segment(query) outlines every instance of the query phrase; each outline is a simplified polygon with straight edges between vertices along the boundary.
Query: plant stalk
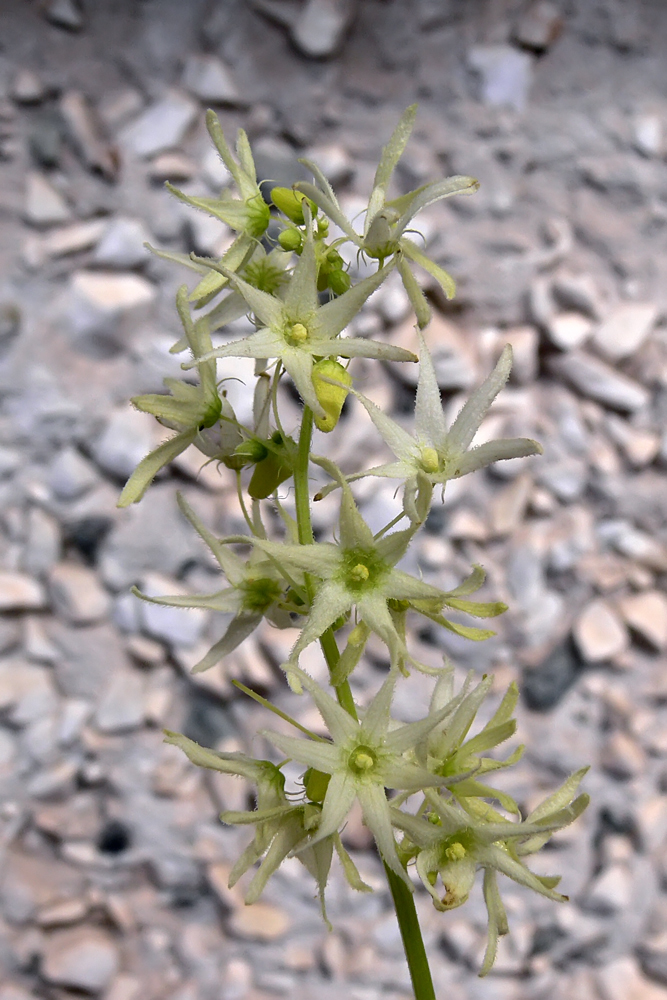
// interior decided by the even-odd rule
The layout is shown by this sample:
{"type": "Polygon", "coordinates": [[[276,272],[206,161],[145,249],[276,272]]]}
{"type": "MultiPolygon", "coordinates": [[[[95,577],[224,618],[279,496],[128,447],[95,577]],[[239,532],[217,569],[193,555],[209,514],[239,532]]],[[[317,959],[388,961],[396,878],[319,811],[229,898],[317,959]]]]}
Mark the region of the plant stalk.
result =
{"type": "MultiPolygon", "coordinates": [[[[396,913],[416,1000],[436,1000],[434,989],[413,896],[403,881],[385,864],[385,869],[396,913]]],[[[313,422],[313,412],[305,406],[299,437],[296,466],[294,473],[296,516],[299,543],[305,545],[314,543],[312,527],[308,478],[313,422]]],[[[320,643],[330,674],[337,665],[340,655],[333,631],[330,627],[321,635],[320,643]]],[[[356,707],[348,681],[346,680],[335,688],[338,702],[353,718],[358,719],[356,707]]],[[[315,594],[311,578],[306,573],[306,590],[311,603],[315,594]]]]}
{"type": "Polygon", "coordinates": [[[413,895],[403,881],[385,864],[384,866],[393,900],[410,975],[416,1000],[437,1000],[414,901],[413,895]]]}
{"type": "MultiPolygon", "coordinates": [[[[304,406],[302,422],[299,436],[296,466],[294,470],[295,502],[298,538],[300,544],[305,545],[314,543],[310,506],[310,498],[308,477],[313,423],[313,413],[309,407],[304,406]]],[[[340,655],[333,631],[330,627],[322,635],[320,639],[321,648],[331,674],[339,661],[340,655]]],[[[336,695],[340,705],[354,718],[358,718],[354,701],[348,681],[344,680],[340,685],[335,686],[336,695]]],[[[314,587],[310,575],[306,573],[305,578],[307,596],[311,604],[314,596],[314,587]]]]}

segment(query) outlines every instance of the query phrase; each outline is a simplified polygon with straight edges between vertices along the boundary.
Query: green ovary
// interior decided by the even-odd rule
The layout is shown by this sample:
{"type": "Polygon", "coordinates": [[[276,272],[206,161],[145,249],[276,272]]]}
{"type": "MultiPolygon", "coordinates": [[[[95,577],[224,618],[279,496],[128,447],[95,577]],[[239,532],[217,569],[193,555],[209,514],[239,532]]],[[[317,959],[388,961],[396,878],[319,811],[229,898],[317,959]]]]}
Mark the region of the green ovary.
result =
{"type": "Polygon", "coordinates": [[[436,449],[429,447],[424,447],[421,449],[420,462],[421,466],[424,472],[428,474],[434,474],[438,472],[440,468],[440,460],[436,449]]]}
{"type": "Polygon", "coordinates": [[[282,591],[279,583],[271,578],[260,578],[252,580],[248,580],[242,585],[244,610],[258,613],[263,612],[279,599],[282,591]]]}
{"type": "Polygon", "coordinates": [[[297,322],[287,329],[285,333],[286,339],[291,346],[299,346],[309,339],[309,332],[307,328],[304,324],[297,322]]]}
{"type": "Polygon", "coordinates": [[[377,764],[377,755],[373,749],[364,745],[359,745],[349,754],[348,761],[348,765],[355,775],[361,775],[367,774],[375,768],[377,764]]]}
{"type": "Polygon", "coordinates": [[[356,593],[360,593],[374,589],[382,579],[389,568],[374,550],[366,551],[356,550],[347,550],[344,554],[342,571],[340,576],[341,580],[348,589],[356,593]]]}

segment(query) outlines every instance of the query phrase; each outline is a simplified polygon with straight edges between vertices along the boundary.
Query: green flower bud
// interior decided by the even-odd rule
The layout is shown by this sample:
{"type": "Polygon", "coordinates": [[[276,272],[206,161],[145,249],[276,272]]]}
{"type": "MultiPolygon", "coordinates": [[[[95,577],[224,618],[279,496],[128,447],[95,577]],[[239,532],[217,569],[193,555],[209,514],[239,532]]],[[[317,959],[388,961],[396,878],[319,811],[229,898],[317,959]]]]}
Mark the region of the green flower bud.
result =
{"type": "Polygon", "coordinates": [[[235,448],[234,455],[243,458],[246,464],[255,464],[264,460],[269,453],[265,444],[261,441],[257,439],[252,438],[244,441],[235,448]]]}
{"type": "Polygon", "coordinates": [[[279,485],[291,476],[293,472],[292,453],[296,446],[295,442],[290,438],[285,441],[279,431],[275,431],[271,439],[271,448],[267,450],[266,457],[257,463],[250,481],[248,489],[249,495],[254,499],[266,499],[277,489],[279,485]]]}
{"type": "Polygon", "coordinates": [[[282,231],[277,239],[282,249],[286,251],[300,253],[303,246],[303,235],[295,228],[289,227],[282,231]]]}
{"type": "Polygon", "coordinates": [[[312,371],[312,381],[318,401],[325,411],[326,417],[315,416],[315,423],[318,429],[326,433],[333,431],[340,417],[343,405],[348,394],[346,389],[323,380],[322,376],[333,379],[347,386],[351,385],[352,381],[351,377],[345,368],[339,363],[331,359],[323,359],[315,364],[312,371]]]}
{"type": "Polygon", "coordinates": [[[349,274],[345,271],[341,269],[337,269],[330,272],[327,276],[328,287],[333,291],[335,295],[341,295],[348,291],[351,285],[351,280],[349,274]]]}
{"type": "Polygon", "coordinates": [[[317,770],[311,767],[307,769],[304,775],[304,788],[309,799],[313,802],[322,803],[327,791],[331,775],[317,770]]]}
{"type": "Polygon", "coordinates": [[[304,200],[308,201],[312,216],[317,215],[317,206],[312,202],[306,199],[304,195],[289,188],[281,187],[274,187],[271,192],[271,198],[273,203],[285,216],[298,225],[304,225],[305,221],[303,210],[303,204],[304,200]]]}

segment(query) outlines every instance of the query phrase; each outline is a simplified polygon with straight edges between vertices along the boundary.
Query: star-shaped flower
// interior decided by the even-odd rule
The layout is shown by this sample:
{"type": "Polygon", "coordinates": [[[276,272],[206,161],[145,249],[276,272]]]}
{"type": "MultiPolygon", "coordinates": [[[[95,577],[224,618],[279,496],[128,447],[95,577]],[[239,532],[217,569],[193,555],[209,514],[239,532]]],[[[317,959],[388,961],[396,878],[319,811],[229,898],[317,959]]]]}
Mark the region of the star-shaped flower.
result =
{"type": "MultiPolygon", "coordinates": [[[[141,499],[157,472],[193,443],[201,432],[216,425],[224,411],[232,412],[229,403],[225,406],[217,390],[216,369],[215,361],[203,361],[198,362],[200,384],[194,386],[178,379],[166,378],[165,382],[171,394],[149,394],[133,398],[132,403],[139,410],[153,414],[164,425],[179,432],[175,436],[164,442],[142,460],[128,481],[118,501],[118,507],[124,507],[141,499]]],[[[211,340],[205,320],[192,321],[187,300],[187,288],[182,285],[177,294],[176,304],[185,332],[185,338],[195,359],[200,359],[211,351],[211,340]]]]}
{"type": "Polygon", "coordinates": [[[345,216],[329,183],[317,165],[306,159],[301,161],[310,169],[320,187],[307,182],[299,182],[296,187],[322,209],[329,218],[339,226],[349,240],[368,256],[384,261],[388,257],[394,258],[421,327],[427,326],[430,318],[430,308],[408,262],[418,264],[439,282],[448,299],[455,295],[455,282],[448,273],[418,249],[415,243],[405,235],[408,226],[419,211],[438,201],[456,194],[472,194],[479,188],[478,180],[467,176],[453,176],[437,182],[427,184],[393,200],[387,200],[387,191],[394,170],[404,150],[413,128],[418,106],[412,105],[403,114],[389,142],[384,150],[375,175],[373,187],[366,212],[363,233],[359,234],[345,216]]]}
{"type": "Polygon", "coordinates": [[[304,779],[304,795],[299,799],[287,797],[284,790],[285,778],[280,768],[269,761],[256,759],[239,752],[221,752],[203,747],[183,735],[165,730],[165,742],[177,746],[198,766],[245,778],[257,787],[256,809],[246,811],[224,811],[220,819],[228,825],[255,825],[255,836],[232,868],[229,879],[230,889],[257,861],[261,862],[245,892],[245,902],[249,904],[257,901],[270,877],[290,853],[301,844],[298,858],[317,881],[322,910],[325,921],[324,895],[334,848],[339,858],[348,884],[357,891],[370,891],[370,886],[363,882],[351,858],[343,846],[337,833],[313,841],[313,833],[317,831],[322,811],[320,795],[311,798],[312,787],[322,783],[304,779]]]}
{"type": "Polygon", "coordinates": [[[365,301],[383,281],[389,269],[385,268],[358,283],[342,295],[322,306],[318,304],[317,283],[317,265],[312,235],[309,231],[304,248],[282,299],[271,295],[251,285],[223,266],[219,268],[245,300],[261,325],[257,331],[246,338],[223,345],[183,367],[189,368],[217,357],[251,357],[261,359],[280,359],[306,405],[320,418],[325,418],[326,414],[317,397],[312,377],[313,367],[318,359],[357,356],[403,361],[417,360],[412,353],[401,348],[361,338],[338,337],[341,332],[358,312],[365,301]]]}
{"type": "Polygon", "coordinates": [[[311,846],[339,831],[355,799],[361,803],[365,823],[373,834],[384,861],[411,889],[411,884],[397,853],[392,827],[390,808],[384,788],[416,791],[442,784],[442,780],[411,760],[408,753],[442,719],[443,711],[409,724],[396,723],[389,715],[396,677],[393,670],[369,706],[360,722],[354,719],[334,699],[299,668],[294,668],[300,682],[310,693],[330,733],[332,742],[296,738],[273,732],[263,733],[270,741],[291,759],[329,777],[317,832],[307,843],[311,846]]]}
{"type": "Polygon", "coordinates": [[[402,558],[415,532],[415,527],[390,533],[377,540],[359,512],[349,487],[334,464],[321,457],[316,461],[338,480],[343,492],[339,520],[339,545],[327,542],[298,545],[238,537],[234,541],[249,541],[272,559],[283,572],[305,572],[322,581],[318,587],[307,619],[284,667],[291,682],[295,677],[293,669],[301,652],[354,607],[364,624],[379,636],[389,649],[394,666],[406,660],[425,670],[410,654],[392,616],[392,602],[430,602],[431,607],[440,609],[449,602],[451,595],[396,568],[396,563],[402,558]]]}
{"type": "Polygon", "coordinates": [[[198,607],[225,613],[233,613],[234,617],[222,636],[193,668],[193,674],[205,671],[218,663],[252,633],[265,617],[276,627],[286,628],[292,625],[289,612],[298,610],[286,597],[286,585],[273,560],[269,559],[258,550],[254,551],[248,559],[242,559],[227,546],[214,537],[203,524],[180,493],[177,498],[181,510],[210,549],[229,582],[229,586],[212,594],[149,597],[133,587],[133,593],[141,599],[155,604],[186,608],[198,607]]]}
{"type": "MultiPolygon", "coordinates": [[[[475,447],[470,446],[489,408],[509,377],[512,363],[511,345],[506,346],[492,372],[467,400],[451,427],[447,427],[434,366],[424,338],[420,332],[420,369],[416,399],[414,435],[409,433],[360,392],[351,389],[366,409],[382,438],[396,456],[397,461],[380,465],[350,477],[349,481],[366,476],[374,476],[402,479],[406,481],[406,511],[412,519],[418,521],[422,519],[416,508],[415,499],[420,488],[426,493],[426,500],[430,500],[430,491],[435,484],[445,485],[448,480],[460,477],[497,461],[543,453],[537,441],[528,438],[497,439],[475,447]]],[[[427,511],[429,505],[422,497],[421,510],[427,511]]],[[[319,495],[324,496],[329,491],[326,487],[319,495]]]]}
{"type": "MultiPolygon", "coordinates": [[[[243,129],[238,130],[236,148],[238,162],[234,158],[225,139],[219,120],[214,111],[208,110],[206,117],[206,124],[210,136],[239,191],[241,199],[233,198],[229,192],[223,190],[218,198],[189,196],[167,182],[167,189],[183,202],[220,220],[239,234],[222,259],[225,265],[234,270],[246,264],[254,252],[257,240],[265,233],[270,220],[270,209],[263,196],[258,184],[255,165],[247,135],[243,129]]],[[[214,270],[208,270],[189,298],[203,306],[227,284],[227,278],[214,270]]],[[[162,256],[187,264],[187,260],[178,255],[162,252],[162,256]]]]}
{"type": "Polygon", "coordinates": [[[577,788],[587,769],[583,769],[570,777],[558,791],[547,799],[522,822],[509,822],[483,802],[474,810],[465,810],[433,789],[425,788],[427,819],[391,809],[391,823],[408,834],[401,851],[416,857],[417,872],[439,911],[459,907],[468,899],[478,868],[484,869],[484,893],[489,919],[489,940],[480,975],[484,975],[490,970],[496,955],[498,936],[508,933],[508,922],[496,881],[498,872],[556,902],[568,899],[554,890],[561,878],[536,876],[520,859],[543,845],[553,833],[572,823],[586,808],[590,796],[582,794],[575,798],[577,788]]]}

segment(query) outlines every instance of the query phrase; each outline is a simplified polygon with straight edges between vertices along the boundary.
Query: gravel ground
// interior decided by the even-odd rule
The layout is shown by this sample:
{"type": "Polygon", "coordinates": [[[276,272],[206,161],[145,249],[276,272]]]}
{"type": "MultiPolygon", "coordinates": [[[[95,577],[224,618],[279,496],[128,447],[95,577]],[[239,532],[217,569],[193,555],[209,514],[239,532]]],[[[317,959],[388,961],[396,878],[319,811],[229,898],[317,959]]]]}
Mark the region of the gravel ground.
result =
{"type": "MultiPolygon", "coordinates": [[[[214,194],[226,180],[202,127],[205,107],[215,106],[229,135],[239,125],[249,131],[261,174],[288,185],[300,176],[297,156],[310,155],[333,177],[350,212],[364,206],[379,152],[405,106],[419,100],[418,125],[396,177],[403,190],[448,173],[474,174],[482,183],[476,197],[437,205],[418,220],[432,255],[456,275],[460,294],[448,305],[429,287],[436,312],[429,334],[445,404],[452,414],[510,341],[516,356],[513,378],[481,429],[486,436],[531,436],[544,443],[544,458],[516,460],[452,483],[418,540],[412,569],[446,587],[480,561],[489,572],[486,593],[511,604],[495,639],[474,647],[425,632],[413,637],[422,657],[436,664],[446,651],[461,672],[495,670],[498,695],[512,678],[522,686],[518,739],[528,747],[522,764],[506,775],[506,788],[526,807],[584,763],[592,806],[539,860],[540,872],[559,871],[572,902],[559,907],[511,885],[506,894],[512,931],[488,980],[474,975],[484,949],[485,907],[476,895],[464,909],[437,915],[424,892],[417,895],[439,995],[448,1000],[635,1000],[667,999],[667,594],[667,270],[667,62],[667,12],[660,0],[464,3],[460,0],[145,0],[141,3],[3,0],[0,22],[0,841],[0,1000],[61,1000],[93,994],[107,1000],[266,1000],[276,996],[403,1000],[411,995],[398,932],[380,867],[359,817],[349,822],[344,839],[374,895],[358,896],[332,874],[327,934],[309,880],[296,860],[286,863],[253,908],[226,884],[245,833],[219,825],[219,810],[244,808],[249,793],[242,783],[197,771],[161,739],[165,724],[211,746],[264,752],[259,711],[229,684],[233,676],[302,713],[277,669],[291,636],[261,628],[219,670],[192,677],[189,670],[221,628],[208,614],[138,605],[127,591],[135,582],[151,593],[214,589],[213,567],[175,505],[176,488],[221,533],[242,526],[232,484],[185,453],[134,509],[116,510],[118,492],[137,462],[158,439],[151,419],[128,408],[129,395],[160,389],[163,377],[181,372],[168,348],[179,334],[173,303],[180,269],[146,253],[143,244],[216,255],[227,245],[229,232],[168,197],[165,179],[194,194],[214,194]]],[[[401,285],[388,282],[365,307],[357,328],[409,346],[413,322],[401,285]]],[[[383,456],[360,404],[350,404],[331,454],[351,471],[383,456]]],[[[359,364],[362,389],[389,412],[408,410],[415,384],[402,372],[359,364]]],[[[364,516],[379,527],[395,507],[393,484],[359,487],[364,516]]],[[[355,693],[370,696],[383,672],[383,650],[371,644],[355,693]]],[[[406,683],[405,719],[423,712],[431,682],[417,675],[406,683]]],[[[318,507],[317,532],[330,529],[337,505],[318,507]]],[[[241,418],[249,402],[239,381],[230,390],[241,418]]],[[[304,664],[316,675],[323,670],[314,653],[304,664]]],[[[245,362],[232,361],[239,380],[250,374],[245,362]]]]}

